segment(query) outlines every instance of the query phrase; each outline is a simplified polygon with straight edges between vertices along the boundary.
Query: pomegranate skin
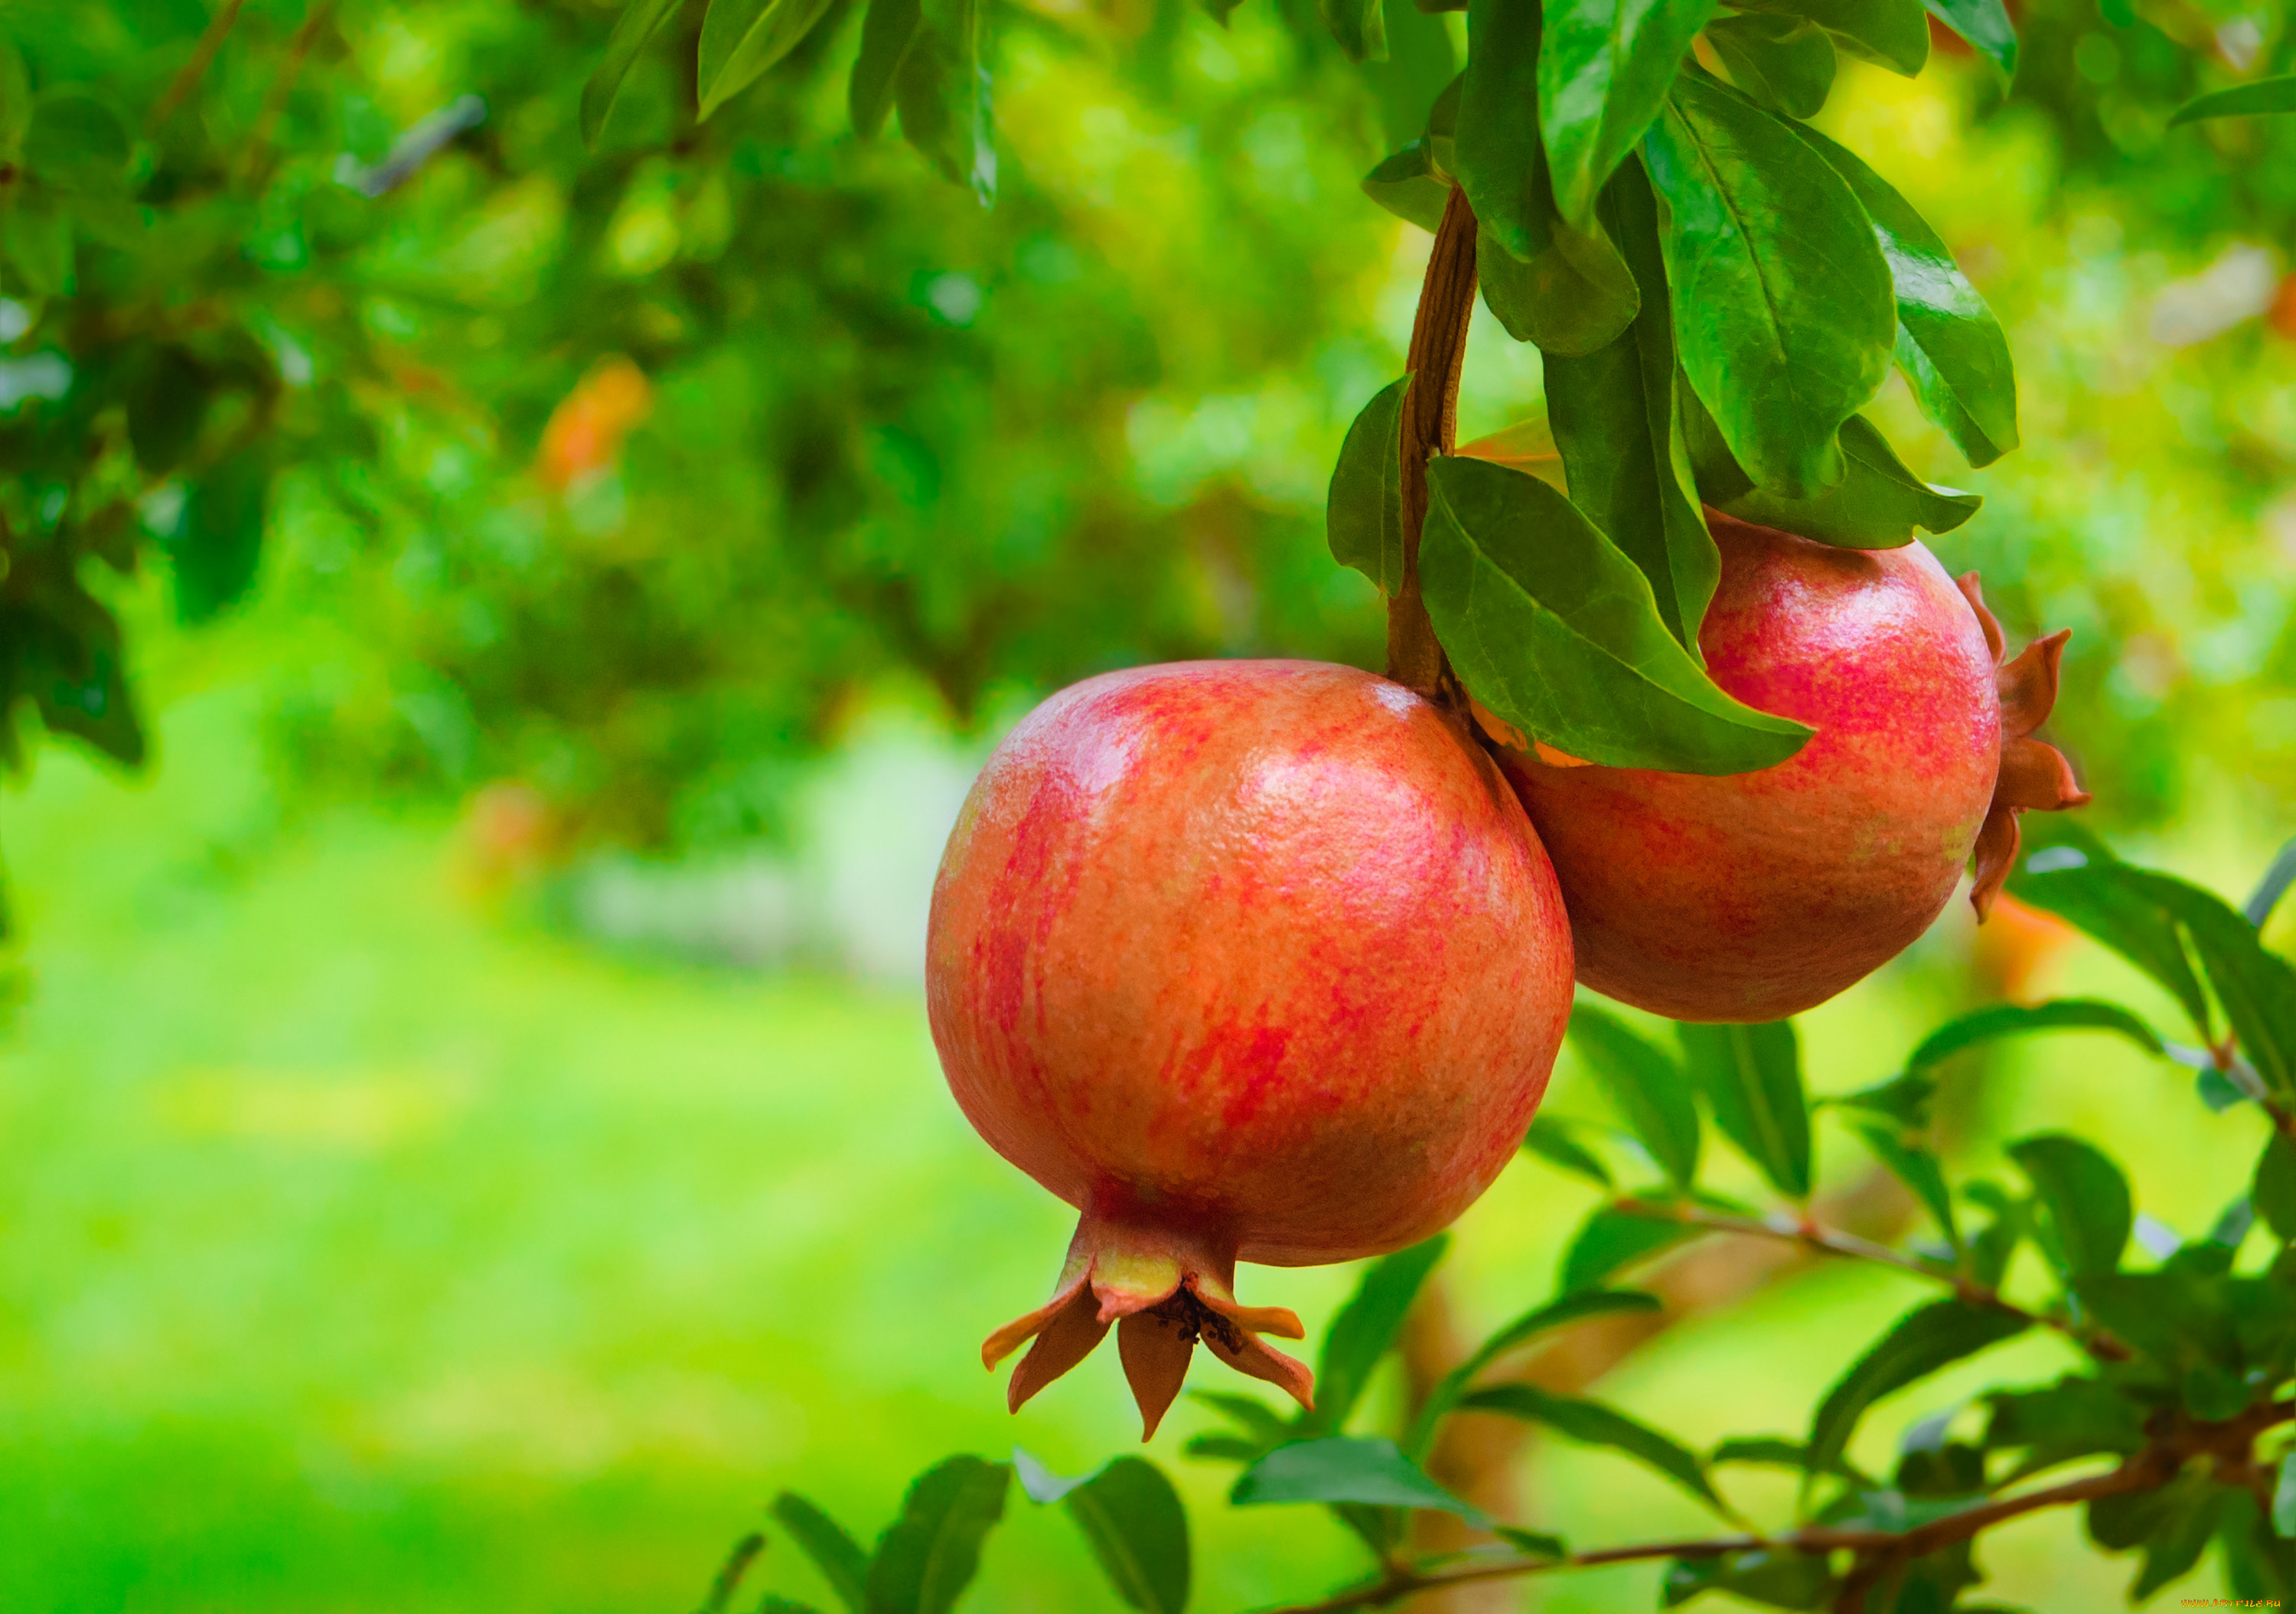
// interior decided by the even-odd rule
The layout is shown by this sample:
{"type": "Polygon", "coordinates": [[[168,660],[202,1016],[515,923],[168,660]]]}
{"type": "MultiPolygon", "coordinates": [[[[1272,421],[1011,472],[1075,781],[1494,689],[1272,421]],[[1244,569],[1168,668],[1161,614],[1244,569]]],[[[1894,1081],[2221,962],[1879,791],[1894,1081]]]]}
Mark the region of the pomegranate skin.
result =
{"type": "Polygon", "coordinates": [[[1567,921],[1552,869],[1520,806],[1488,758],[1429,704],[1399,685],[1353,668],[1297,661],[1242,660],[1150,667],[1093,677],[1051,698],[1016,729],[983,769],[952,835],[934,892],[926,963],[931,1026],[952,1093],[973,1126],[1005,1158],[1083,1214],[1054,1303],[992,1337],[987,1360],[1042,1334],[1012,1384],[1014,1405],[1080,1357],[1120,1317],[1126,1364],[1152,1431],[1198,1333],[1231,1364],[1307,1397],[1306,1371],[1247,1332],[1299,1333],[1289,1314],[1238,1307],[1230,1289],[1234,1263],[1318,1265],[1396,1249],[1444,1227],[1480,1194],[1512,1157],[1543,1093],[1568,1018],[1573,971],[1567,921]]]}
{"type": "Polygon", "coordinates": [[[1874,552],[1836,548],[1708,512],[1722,556],[1719,586],[1698,637],[1716,683],[1744,703],[1812,725],[1816,734],[1788,761],[1752,774],[1712,777],[1591,766],[1562,766],[1508,748],[1501,760],[1553,859],[1572,922],[1578,979],[1600,993],[1674,1019],[1710,1022],[1781,1020],[1833,996],[1904,950],[1948,902],[1993,801],[2004,738],[1994,645],[1971,600],[1921,543],[1874,552]]]}

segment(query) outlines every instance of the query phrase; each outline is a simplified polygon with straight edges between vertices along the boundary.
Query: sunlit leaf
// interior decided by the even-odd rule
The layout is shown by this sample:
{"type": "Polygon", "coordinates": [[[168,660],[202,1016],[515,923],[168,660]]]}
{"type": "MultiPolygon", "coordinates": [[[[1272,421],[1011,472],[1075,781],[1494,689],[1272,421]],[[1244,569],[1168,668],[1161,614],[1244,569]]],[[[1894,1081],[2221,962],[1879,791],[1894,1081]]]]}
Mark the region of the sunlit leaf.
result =
{"type": "Polygon", "coordinates": [[[1807,1199],[1812,1184],[1812,1140],[1797,1036],[1791,1020],[1757,1024],[1716,1025],[1680,1024],[1677,1028],[1691,1076],[1710,1099],[1717,1126],[1780,1192],[1793,1200],[1807,1199]]]}
{"type": "Polygon", "coordinates": [[[1813,117],[1823,109],[1830,94],[1837,71],[1836,51],[1830,36],[1815,24],[1800,18],[1736,13],[1708,24],[1705,35],[1734,85],[1770,110],[1801,119],[1813,117]]]}
{"type": "Polygon", "coordinates": [[[1913,540],[1915,531],[1949,532],[1967,521],[1982,504],[1981,496],[1926,483],[1906,467],[1865,415],[1852,415],[1841,427],[1838,439],[1847,469],[1842,480],[1811,500],[1786,499],[1755,486],[1731,455],[1702,405],[1693,397],[1685,401],[1685,447],[1699,491],[1712,504],[1740,519],[1838,546],[1873,549],[1903,546],[1913,540]]]}
{"type": "Polygon", "coordinates": [[[1906,77],[1916,76],[1926,63],[1930,46],[1929,20],[1921,0],[1738,0],[1738,9],[1783,14],[1809,20],[1828,31],[1846,51],[1906,77]]]}
{"type": "Polygon", "coordinates": [[[1714,12],[1714,0],[1546,0],[1538,66],[1539,119],[1551,170],[1554,198],[1564,218],[1582,225],[1593,216],[1596,201],[1612,173],[1659,116],[1693,39],[1714,12]]]}
{"type": "Polygon", "coordinates": [[[2013,76],[2018,63],[2019,42],[2004,0],[1924,0],[1927,9],[1980,53],[1995,63],[2005,76],[2013,76]]]}

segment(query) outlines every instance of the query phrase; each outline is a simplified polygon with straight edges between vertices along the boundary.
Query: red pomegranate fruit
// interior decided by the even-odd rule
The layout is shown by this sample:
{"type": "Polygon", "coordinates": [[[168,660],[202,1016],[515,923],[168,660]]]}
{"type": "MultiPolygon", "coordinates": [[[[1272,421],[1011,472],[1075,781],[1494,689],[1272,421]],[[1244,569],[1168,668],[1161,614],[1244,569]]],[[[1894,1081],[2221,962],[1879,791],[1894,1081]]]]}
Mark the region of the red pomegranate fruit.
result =
{"type": "Polygon", "coordinates": [[[1974,852],[1973,902],[1981,921],[2016,857],[2018,811],[2063,808],[2086,802],[2062,755],[2031,734],[2054,706],[2066,630],[2042,638],[2005,665],[2003,636],[1972,573],[1956,582],[1921,543],[1882,551],[1841,549],[1708,512],[1721,554],[1720,583],[1698,637],[1715,682],[1742,702],[1811,725],[1817,733],[1792,759],[1752,774],[1712,777],[1584,765],[1541,746],[1502,744],[1501,759],[1554,863],[1572,922],[1578,979],[1603,994],[1674,1019],[1710,1022],[1781,1020],[1833,996],[1900,952],[1937,918],[1974,852]]]}
{"type": "Polygon", "coordinates": [[[1051,1300],[988,1339],[987,1365],[1035,1339],[1008,1385],[1013,1408],[1077,1364],[1115,1326],[1126,1374],[1152,1436],[1201,1338],[1220,1359],[1310,1404],[1310,1372],[1259,1336],[1302,1337],[1296,1315],[1235,1300],[1235,1261],[1300,1266],[1400,1249],[1444,1227],[1482,1192],[1512,1156],[1544,1091],[1569,1012],[1572,965],[1567,922],[1551,868],[1516,799],[1487,758],[1431,705],[1395,683],[1349,668],[1276,660],[1158,666],[1095,676],[1054,695],[1020,725],[983,769],[952,833],[936,885],[927,946],[931,1029],[954,1097],[990,1145],[1082,1214],[1051,1300]]]}

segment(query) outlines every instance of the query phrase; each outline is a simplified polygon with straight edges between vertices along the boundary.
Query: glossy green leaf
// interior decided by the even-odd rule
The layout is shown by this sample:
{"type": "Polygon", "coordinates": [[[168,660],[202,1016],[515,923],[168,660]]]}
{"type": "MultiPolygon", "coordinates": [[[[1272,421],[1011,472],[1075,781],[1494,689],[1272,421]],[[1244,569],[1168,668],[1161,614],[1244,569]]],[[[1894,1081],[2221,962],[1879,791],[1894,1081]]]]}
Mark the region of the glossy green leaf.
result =
{"type": "Polygon", "coordinates": [[[1400,501],[1400,419],[1410,377],[1406,375],[1385,387],[1365,405],[1346,433],[1329,488],[1326,516],[1328,545],[1335,560],[1363,573],[1390,597],[1400,592],[1403,584],[1404,545],[1400,501]]]}
{"type": "Polygon", "coordinates": [[[1404,1448],[1420,1458],[1431,1449],[1437,1427],[1472,1386],[1475,1377],[1494,1361],[1540,1336],[1593,1317],[1624,1313],[1652,1313],[1663,1308],[1656,1297],[1639,1291],[1591,1290],[1568,1293],[1520,1315],[1494,1332],[1430,1390],[1414,1418],[1404,1448]]]}
{"type": "Polygon", "coordinates": [[[604,56],[585,83],[580,99],[579,119],[583,140],[594,150],[608,117],[633,67],[649,42],[678,5],[680,0],[628,0],[610,37],[604,56]]]}
{"type": "Polygon", "coordinates": [[[1666,1051],[1644,1038],[1617,1015],[1582,1000],[1572,1005],[1567,1033],[1569,1043],[1602,1084],[1610,1101],[1670,1181],[1686,1188],[1696,1179],[1702,1132],[1689,1077],[1666,1051]]]}
{"type": "Polygon", "coordinates": [[[1618,243],[1639,289],[1639,309],[1628,328],[1606,347],[1579,357],[1550,351],[1543,357],[1550,424],[1564,464],[1571,501],[1645,574],[1667,628],[1699,666],[1704,665],[1696,634],[1719,578],[1719,553],[1704,520],[1676,407],[1677,365],[1655,201],[1639,162],[1628,159],[1605,189],[1600,223],[1618,243]]]}
{"type": "Polygon", "coordinates": [[[1444,455],[1429,465],[1431,504],[1421,554],[1422,589],[1438,635],[1468,687],[1499,717],[1574,756],[1594,762],[1710,774],[1741,773],[1773,765],[1799,750],[1812,731],[1795,722],[1756,711],[1722,692],[1669,632],[1643,572],[1561,494],[1537,478],[1478,460],[1444,455]]]}
{"type": "Polygon", "coordinates": [[[1459,53],[1447,22],[1407,0],[1382,0],[1382,22],[1387,42],[1386,60],[1363,63],[1357,70],[1372,89],[1380,109],[1380,125],[1389,144],[1400,145],[1426,135],[1431,106],[1459,71],[1459,53]]]}
{"type": "Polygon", "coordinates": [[[2008,1145],[2006,1151],[2034,1184],[2037,1198],[2046,1215],[2045,1239],[2068,1277],[2082,1278],[2117,1271],[2133,1226],[2134,1207],[2127,1180],[2118,1167],[2095,1146],[2067,1134],[2033,1136],[2008,1145]]]}
{"type": "Polygon", "coordinates": [[[1873,396],[1888,372],[1898,324],[1890,271],[1865,214],[1844,180],[1790,127],[1734,90],[1694,70],[1685,73],[1643,146],[1649,176],[1666,208],[1665,262],[1683,367],[1734,455],[1757,485],[1784,498],[1813,499],[1842,479],[1849,468],[1836,440],[1845,422],[1873,396]]]}
{"type": "Polygon", "coordinates": [[[2276,1132],[2259,1156],[2250,1196],[2255,1212],[2283,1243],[2296,1241],[2296,1141],[2276,1132]]]}
{"type": "Polygon", "coordinates": [[[1552,232],[1540,226],[1554,204],[1538,122],[1538,59],[1540,45],[1540,0],[1473,0],[1468,9],[1469,57],[1460,85],[1450,166],[1481,225],[1516,259],[1529,263],[1552,232]]]}
{"type": "Polygon", "coordinates": [[[1389,57],[1389,47],[1382,0],[1316,0],[1317,9],[1332,36],[1349,60],[1358,62],[1385,61],[1389,57]]]}
{"type": "Polygon", "coordinates": [[[1808,1100],[1801,1072],[1798,1040],[1791,1020],[1754,1024],[1719,1025],[1680,1024],[1677,1028],[1690,1074],[1708,1097],[1718,1127],[1780,1192],[1796,1200],[1807,1199],[1812,1184],[1812,1146],[1808,1100]]]}
{"type": "Polygon", "coordinates": [[[1962,1239],[1950,1191],[1937,1157],[1927,1149],[1910,1142],[1897,1129],[1881,1122],[1866,1122],[1854,1128],[1878,1160],[1915,1196],[1931,1216],[1948,1241],[1956,1251],[1961,1248],[1962,1239]]]}
{"type": "Polygon", "coordinates": [[[2017,400],[2013,363],[2003,328],[1935,232],[1900,194],[1854,153],[1815,130],[1800,129],[1801,137],[1841,176],[1867,214],[1890,273],[1899,324],[1895,356],[1924,414],[1948,433],[1972,465],[1982,467],[2018,446],[2017,400]]]}
{"type": "Polygon", "coordinates": [[[1853,414],[1842,426],[1838,438],[1847,469],[1843,480],[1812,500],[1786,499],[1754,486],[1708,425],[1702,406],[1685,406],[1685,432],[1690,463],[1700,491],[1720,508],[1741,519],[1838,546],[1873,549],[1901,546],[1912,541],[1916,529],[1948,532],[1967,521],[1983,503],[1980,496],[1926,483],[1904,464],[1878,430],[1863,414],[1853,414]]]}
{"type": "Polygon", "coordinates": [[[242,600],[252,586],[258,569],[269,504],[271,476],[268,462],[259,452],[249,450],[226,460],[201,478],[186,498],[179,532],[173,542],[175,601],[179,619],[193,623],[209,620],[242,600]]]}
{"type": "Polygon", "coordinates": [[[921,0],[868,0],[859,49],[849,82],[849,114],[857,135],[865,139],[876,137],[893,107],[902,67],[925,29],[921,0]]]}
{"type": "Polygon", "coordinates": [[[851,1614],[867,1614],[868,1553],[844,1528],[808,1499],[785,1490],[776,1497],[769,1511],[810,1561],[851,1614]]]}
{"type": "Polygon", "coordinates": [[[1594,1290],[1614,1276],[1680,1244],[1702,1237],[1705,1230],[1685,1223],[1628,1214],[1604,1206],[1593,1212],[1566,1249],[1559,1268],[1557,1288],[1569,1294],[1594,1290]]]}
{"type": "Polygon", "coordinates": [[[895,77],[895,96],[905,139],[953,183],[970,187],[985,206],[994,200],[996,184],[996,162],[991,127],[988,81],[983,59],[984,0],[938,0],[925,8],[925,27],[902,60],[895,77]]]}
{"type": "Polygon", "coordinates": [[[1334,1433],[1343,1429],[1382,1358],[1390,1350],[1405,1319],[1426,1280],[1450,1246],[1448,1234],[1440,1234],[1377,1260],[1366,1268],[1356,1291],[1328,1326],[1316,1374],[1316,1408],[1300,1421],[1301,1433],[1334,1433]]]}
{"type": "Polygon", "coordinates": [[[1613,341],[1636,315],[1639,298],[1633,276],[1607,235],[1578,235],[1553,217],[1541,217],[1535,254],[1528,262],[1513,257],[1489,229],[1479,230],[1477,247],[1479,284],[1485,304],[1515,340],[1536,344],[1546,354],[1578,355],[1591,353],[1613,341]]]}
{"type": "Polygon", "coordinates": [[[1435,174],[1425,140],[1414,142],[1381,161],[1359,183],[1365,194],[1390,212],[1432,233],[1438,231],[1452,187],[1435,174]]]}
{"type": "Polygon", "coordinates": [[[2120,878],[2125,866],[2092,836],[2055,815],[2038,825],[2047,840],[2028,846],[2012,872],[2006,889],[2020,901],[2057,915],[2128,959],[2177,999],[2205,1043],[2214,1043],[2213,1013],[2177,923],[2157,902],[2120,878]]]}
{"type": "Polygon", "coordinates": [[[1604,184],[1660,114],[1696,33],[1714,13],[1714,0],[1546,0],[1538,70],[1539,121],[1551,172],[1553,197],[1565,219],[1582,226],[1591,218],[1604,184]]]}
{"type": "Polygon", "coordinates": [[[1089,1477],[1067,1479],[1054,1474],[1024,1451],[1015,1449],[1013,1464],[1026,1494],[1041,1505],[1064,1504],[1116,1592],[1128,1606],[1152,1614],[1181,1614],[1188,1599],[1192,1572],[1189,1531],[1185,1507],[1169,1480],[1155,1464],[1137,1455],[1116,1458],[1089,1477]]]}
{"type": "Polygon", "coordinates": [[[2014,76],[2018,60],[2018,39],[2004,0],[1923,0],[1928,10],[1981,54],[1995,63],[2005,76],[2014,76]]]}
{"type": "Polygon", "coordinates": [[[697,85],[699,118],[706,119],[728,100],[748,87],[798,45],[828,9],[829,0],[710,0],[699,39],[697,85]]]}
{"type": "Polygon", "coordinates": [[[2198,96],[2178,108],[2169,121],[2171,127],[2199,120],[2226,117],[2296,113],[2296,74],[2263,79],[2198,96]]]}
{"type": "Polygon", "coordinates": [[[1298,1503],[1347,1503],[1430,1510],[1451,1513],[1479,1528],[1488,1528],[1485,1514],[1431,1479],[1394,1441],[1382,1438],[1334,1437],[1283,1446],[1268,1454],[1239,1479],[1230,1495],[1236,1506],[1298,1503]]]}
{"type": "Polygon", "coordinates": [[[1001,1519],[1012,1471],[1009,1465],[971,1456],[955,1456],[925,1471],[912,1484],[900,1515],[882,1536],[869,1568],[866,1586],[866,1614],[948,1614],[974,1577],[985,1536],[1001,1519]]]}
{"type": "Polygon", "coordinates": [[[1926,63],[1931,42],[1927,14],[1921,0],[1734,0],[1739,10],[1768,12],[1808,19],[1830,32],[1845,51],[1906,77],[1915,77],[1926,63]]]}
{"type": "Polygon", "coordinates": [[[1708,24],[1705,35],[1734,85],[1767,109],[1800,119],[1813,117],[1824,108],[1837,72],[1837,55],[1830,35],[1815,24],[1800,18],[1735,13],[1708,24]]]}
{"type": "Polygon", "coordinates": [[[1461,1410],[1492,1412],[1545,1426],[1578,1443],[1608,1448],[1636,1459],[1670,1479],[1710,1505],[1721,1506],[1699,1455],[1673,1438],[1596,1400],[1551,1393],[1525,1383],[1510,1383],[1472,1391],[1460,1402],[1461,1410]]]}
{"type": "Polygon", "coordinates": [[[2166,1052],[2161,1039],[2138,1016],[2115,1004],[2095,999],[2054,999],[2034,1004],[2000,1004],[1988,1005],[1959,1017],[1929,1035],[1907,1059],[1907,1069],[1916,1071],[1929,1069],[1971,1047],[2004,1037],[2050,1030],[2099,1030],[2115,1033],[2151,1053],[2161,1056],[2166,1052]]]}
{"type": "Polygon", "coordinates": [[[1542,1114],[1534,1118],[1521,1145],[1522,1151],[1540,1158],[1559,1169],[1605,1189],[1615,1189],[1615,1179],[1601,1158],[1577,1140],[1571,1129],[1562,1118],[1542,1114]]]}
{"type": "Polygon", "coordinates": [[[1972,1307],[1956,1299],[1926,1304],[1904,1316],[1835,1383],[1816,1409],[1807,1445],[1810,1472],[1827,1472],[1843,1456],[1858,1421],[1874,1403],[1968,1356],[2022,1332],[2029,1324],[2023,1317],[1997,1308],[1972,1307]]]}

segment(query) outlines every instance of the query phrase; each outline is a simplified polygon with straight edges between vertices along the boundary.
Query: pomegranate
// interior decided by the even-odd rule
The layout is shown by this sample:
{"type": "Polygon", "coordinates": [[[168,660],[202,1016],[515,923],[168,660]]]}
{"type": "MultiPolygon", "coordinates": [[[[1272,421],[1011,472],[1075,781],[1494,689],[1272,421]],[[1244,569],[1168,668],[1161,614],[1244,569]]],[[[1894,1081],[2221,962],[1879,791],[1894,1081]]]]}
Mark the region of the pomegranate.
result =
{"type": "Polygon", "coordinates": [[[1259,1337],[1303,1337],[1293,1313],[1236,1301],[1235,1261],[1292,1266],[1337,1262],[1398,1249],[1441,1229],[1482,1192],[1513,1153],[1544,1090],[1568,1016],[1572,967],[1567,922],[1547,857],[1496,767],[1433,707],[1395,683],[1346,667],[1276,660],[1181,663],[1103,675],[1061,692],[1026,718],[985,766],[952,833],[936,885],[927,946],[931,1027],[954,1097],[990,1145],[1082,1215],[1050,1301],[990,1335],[982,1352],[988,1367],[1033,1338],[1007,1389],[1014,1409],[1093,1350],[1111,1326],[1148,1437],[1177,1392],[1198,1339],[1228,1364],[1312,1404],[1309,1370],[1259,1337]]]}
{"type": "Polygon", "coordinates": [[[1715,682],[1742,702],[1814,725],[1816,735],[1788,761],[1752,774],[1712,777],[1589,766],[1513,734],[1501,735],[1501,761],[1551,855],[1571,919],[1579,980],[1605,995],[1677,1020],[1757,1022],[1784,1018],[1833,996],[1904,949],[1937,917],[1974,852],[1973,904],[1983,919],[2015,858],[2020,810],[2063,808],[2087,802],[2062,754],[2030,735],[2052,709],[2066,630],[2039,640],[2004,665],[2002,635],[1972,572],[1956,582],[1921,543],[1871,552],[1833,547],[1708,512],[1722,558],[1720,583],[1698,637],[1715,682]]]}

